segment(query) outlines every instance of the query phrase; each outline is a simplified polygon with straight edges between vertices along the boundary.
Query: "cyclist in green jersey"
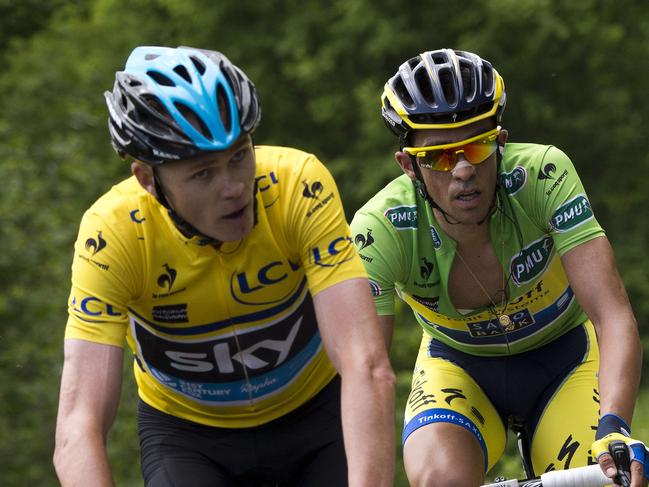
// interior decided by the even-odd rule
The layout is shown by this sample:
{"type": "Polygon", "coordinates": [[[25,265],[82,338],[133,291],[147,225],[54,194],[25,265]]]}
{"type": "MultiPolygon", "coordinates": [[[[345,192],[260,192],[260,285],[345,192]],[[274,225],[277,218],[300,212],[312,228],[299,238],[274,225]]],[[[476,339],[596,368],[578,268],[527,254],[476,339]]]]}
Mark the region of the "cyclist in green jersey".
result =
{"type": "Polygon", "coordinates": [[[508,133],[501,125],[506,96],[503,79],[489,62],[470,52],[443,49],[423,53],[405,62],[386,83],[382,97],[382,117],[401,144],[394,157],[404,174],[387,185],[356,213],[352,223],[355,240],[368,273],[387,343],[391,340],[397,295],[410,306],[423,332],[404,419],[404,462],[411,485],[479,485],[503,453],[508,426],[526,434],[525,453],[534,474],[598,462],[610,478],[616,471],[607,447],[615,439],[631,445],[633,486],[642,485],[645,446],[629,436],[640,373],[641,355],[637,326],[608,241],[595,216],[570,158],[553,146],[507,142],[508,133]]]}
{"type": "Polygon", "coordinates": [[[105,93],[112,144],[121,157],[130,157],[133,176],[113,187],[84,214],[75,246],[54,461],[62,485],[113,485],[105,443],[119,403],[124,341],[134,353],[133,368],[139,393],[138,418],[142,470],[146,486],[315,486],[346,485],[375,487],[391,485],[393,474],[393,415],[394,379],[367,283],[367,277],[353,244],[334,179],[315,156],[296,149],[253,145],[252,134],[261,119],[256,89],[247,76],[221,53],[199,49],[143,46],[133,50],[123,71],[117,72],[113,91],[105,93]]]}

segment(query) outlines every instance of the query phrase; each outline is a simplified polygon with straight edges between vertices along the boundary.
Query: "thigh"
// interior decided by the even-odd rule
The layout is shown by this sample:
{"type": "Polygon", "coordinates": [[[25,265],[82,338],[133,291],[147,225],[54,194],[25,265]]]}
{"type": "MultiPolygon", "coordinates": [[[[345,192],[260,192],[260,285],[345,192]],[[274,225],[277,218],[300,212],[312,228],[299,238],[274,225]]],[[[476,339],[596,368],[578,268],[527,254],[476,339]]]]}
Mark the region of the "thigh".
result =
{"type": "Polygon", "coordinates": [[[215,449],[219,449],[219,442],[214,441],[212,431],[200,429],[204,427],[162,413],[140,401],[138,409],[138,430],[140,441],[142,473],[146,487],[173,487],[190,484],[194,487],[234,487],[236,484],[227,466],[230,460],[234,466],[236,459],[224,457],[220,465],[208,457],[215,449]]]}
{"type": "Polygon", "coordinates": [[[453,478],[455,484],[467,484],[483,478],[485,473],[496,463],[504,451],[506,432],[502,419],[478,383],[463,369],[449,360],[429,356],[428,347],[429,337],[424,336],[413,375],[412,388],[407,402],[404,421],[404,460],[409,479],[416,485],[429,485],[429,481],[424,479],[451,475],[465,475],[465,479],[453,478]]]}
{"type": "Polygon", "coordinates": [[[259,429],[256,443],[265,445],[261,450],[260,460],[264,465],[273,467],[276,471],[275,479],[283,482],[279,484],[300,487],[312,487],[347,486],[347,464],[342,431],[340,378],[336,377],[321,392],[308,402],[293,412],[259,429]]]}
{"type": "Polygon", "coordinates": [[[538,474],[551,470],[557,470],[586,465],[593,462],[590,456],[590,448],[594,440],[599,414],[599,403],[597,377],[599,362],[599,352],[595,333],[591,323],[587,322],[583,325],[586,331],[587,349],[582,362],[569,372],[557,390],[544,407],[532,438],[531,449],[534,470],[538,474]]]}

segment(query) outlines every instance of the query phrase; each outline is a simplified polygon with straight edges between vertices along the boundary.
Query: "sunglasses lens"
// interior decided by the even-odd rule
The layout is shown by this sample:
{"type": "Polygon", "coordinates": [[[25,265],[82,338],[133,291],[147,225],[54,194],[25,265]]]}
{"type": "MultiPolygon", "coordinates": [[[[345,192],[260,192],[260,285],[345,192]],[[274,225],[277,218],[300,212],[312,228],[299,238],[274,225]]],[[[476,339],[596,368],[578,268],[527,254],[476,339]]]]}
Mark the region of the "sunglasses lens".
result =
{"type": "Polygon", "coordinates": [[[462,147],[465,157],[470,163],[475,165],[483,162],[495,152],[497,147],[497,140],[490,141],[486,140],[484,141],[480,141],[468,144],[462,147]]]}
{"type": "Polygon", "coordinates": [[[455,153],[450,150],[434,150],[426,152],[426,155],[420,160],[429,168],[435,171],[450,171],[454,165],[456,160],[455,153]]]}

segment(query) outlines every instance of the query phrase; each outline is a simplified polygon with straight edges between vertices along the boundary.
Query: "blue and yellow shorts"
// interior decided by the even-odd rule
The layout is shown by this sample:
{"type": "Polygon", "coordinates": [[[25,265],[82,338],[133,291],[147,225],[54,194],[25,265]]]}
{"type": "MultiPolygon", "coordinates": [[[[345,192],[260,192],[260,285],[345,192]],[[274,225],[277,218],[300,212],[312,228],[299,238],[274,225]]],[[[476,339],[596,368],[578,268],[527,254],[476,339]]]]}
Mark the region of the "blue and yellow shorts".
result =
{"type": "Polygon", "coordinates": [[[530,439],[532,464],[536,473],[591,464],[590,447],[593,442],[599,414],[599,401],[597,375],[599,364],[599,354],[595,332],[589,320],[545,346],[516,355],[495,357],[475,356],[458,351],[424,334],[413,375],[411,392],[406,405],[403,438],[404,445],[412,432],[429,424],[440,422],[453,423],[470,431],[479,443],[483,451],[486,473],[499,460],[504,450],[507,436],[507,425],[514,421],[522,425],[530,439]]]}

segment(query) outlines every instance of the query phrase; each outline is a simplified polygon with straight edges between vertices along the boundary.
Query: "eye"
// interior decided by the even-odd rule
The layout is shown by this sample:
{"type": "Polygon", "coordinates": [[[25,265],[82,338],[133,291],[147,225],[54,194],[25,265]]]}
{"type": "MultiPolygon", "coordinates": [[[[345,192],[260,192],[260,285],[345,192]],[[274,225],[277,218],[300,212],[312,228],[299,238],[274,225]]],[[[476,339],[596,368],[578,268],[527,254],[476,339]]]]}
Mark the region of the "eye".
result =
{"type": "Polygon", "coordinates": [[[207,168],[196,172],[191,175],[191,179],[194,180],[203,180],[207,179],[210,175],[212,171],[208,168],[207,168]]]}
{"type": "Polygon", "coordinates": [[[250,150],[250,145],[245,145],[247,146],[242,147],[234,153],[230,159],[230,163],[237,163],[243,161],[247,156],[250,150]]]}

